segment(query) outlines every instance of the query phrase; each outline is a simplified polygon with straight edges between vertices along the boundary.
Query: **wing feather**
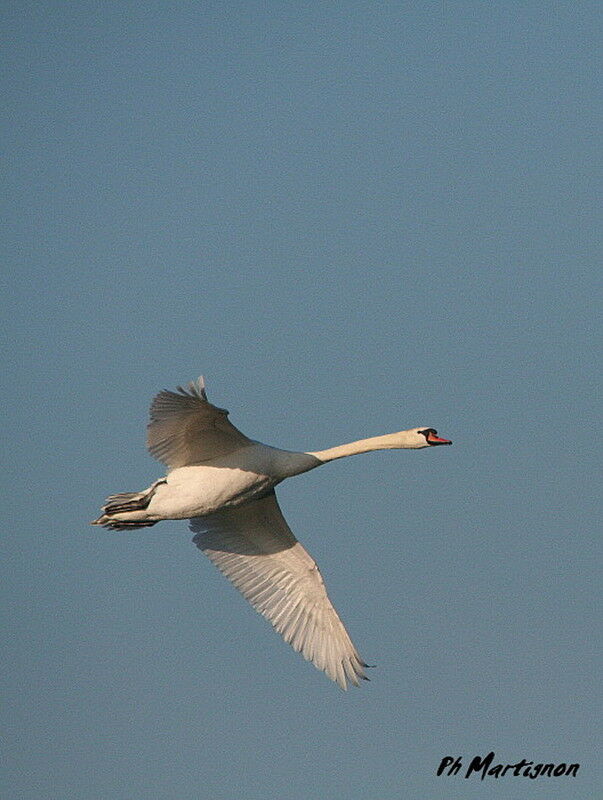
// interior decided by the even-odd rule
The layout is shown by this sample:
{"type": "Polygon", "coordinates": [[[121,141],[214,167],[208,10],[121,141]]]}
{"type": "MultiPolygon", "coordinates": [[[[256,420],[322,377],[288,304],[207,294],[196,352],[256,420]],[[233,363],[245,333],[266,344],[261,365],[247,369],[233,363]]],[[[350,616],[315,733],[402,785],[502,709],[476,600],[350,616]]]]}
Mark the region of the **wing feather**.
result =
{"type": "Polygon", "coordinates": [[[152,456],[165,463],[170,469],[199,463],[228,454],[253,443],[228,420],[228,411],[217,407],[208,402],[203,377],[190,383],[187,388],[178,387],[176,392],[165,390],[156,395],[151,404],[147,438],[147,446],[152,456]]]}
{"type": "Polygon", "coordinates": [[[366,665],[360,657],[328,596],[317,565],[291,532],[279,508],[275,495],[272,491],[268,496],[239,507],[223,510],[212,515],[190,519],[190,527],[195,534],[193,541],[234,585],[258,612],[262,614],[292,647],[346,690],[348,682],[359,685],[359,679],[367,679],[364,670],[366,665]]]}

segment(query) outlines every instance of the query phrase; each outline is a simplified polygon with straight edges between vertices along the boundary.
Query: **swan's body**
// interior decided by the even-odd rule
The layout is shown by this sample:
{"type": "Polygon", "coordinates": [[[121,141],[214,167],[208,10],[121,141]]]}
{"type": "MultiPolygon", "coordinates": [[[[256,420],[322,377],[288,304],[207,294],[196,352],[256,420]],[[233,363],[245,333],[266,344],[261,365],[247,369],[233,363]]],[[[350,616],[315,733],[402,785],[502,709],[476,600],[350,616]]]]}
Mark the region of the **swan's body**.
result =
{"type": "Polygon", "coordinates": [[[228,412],[208,403],[202,378],[176,393],[164,391],[157,395],[151,406],[148,440],[149,451],[169,466],[168,474],[143,492],[109,496],[101,516],[93,523],[117,530],[147,527],[166,519],[189,519],[195,542],[253,605],[292,646],[345,689],[348,680],[357,686],[359,678],[366,679],[363,663],[328,597],[317,566],[290,531],[275,498],[274,487],[284,479],[307,471],[334,459],[378,449],[406,448],[417,449],[450,442],[439,438],[433,428],[419,428],[371,438],[316,452],[290,452],[249,440],[228,421],[228,412]]]}
{"type": "Polygon", "coordinates": [[[246,447],[227,455],[212,459],[205,464],[178,467],[168,473],[163,484],[158,485],[146,509],[136,512],[131,512],[123,519],[155,522],[166,519],[186,519],[211,514],[223,509],[247,503],[265,494],[283,479],[318,466],[319,462],[307,454],[284,451],[251,441],[246,447]]]}

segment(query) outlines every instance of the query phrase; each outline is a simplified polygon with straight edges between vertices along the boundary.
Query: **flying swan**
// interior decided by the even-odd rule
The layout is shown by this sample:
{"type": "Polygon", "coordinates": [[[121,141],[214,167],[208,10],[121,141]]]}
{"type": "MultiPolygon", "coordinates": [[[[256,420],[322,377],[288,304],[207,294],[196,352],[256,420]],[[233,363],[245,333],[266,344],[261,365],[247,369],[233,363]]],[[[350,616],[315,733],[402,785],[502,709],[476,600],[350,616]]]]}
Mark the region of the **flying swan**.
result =
{"type": "Polygon", "coordinates": [[[142,492],[114,494],[106,499],[101,516],[91,524],[119,531],[147,527],[168,519],[189,519],[195,545],[204,552],[259,613],[263,615],[292,647],[345,690],[348,681],[358,687],[360,678],[366,680],[365,665],[328,597],[318,566],[292,533],[280,510],[273,488],[281,481],[342,457],[383,449],[416,449],[452,443],[439,437],[433,427],[422,427],[365,439],[320,451],[290,452],[249,439],[228,421],[228,412],[208,402],[203,377],[176,392],[162,390],[151,403],[147,442],[150,453],[168,467],[167,475],[142,492]]]}

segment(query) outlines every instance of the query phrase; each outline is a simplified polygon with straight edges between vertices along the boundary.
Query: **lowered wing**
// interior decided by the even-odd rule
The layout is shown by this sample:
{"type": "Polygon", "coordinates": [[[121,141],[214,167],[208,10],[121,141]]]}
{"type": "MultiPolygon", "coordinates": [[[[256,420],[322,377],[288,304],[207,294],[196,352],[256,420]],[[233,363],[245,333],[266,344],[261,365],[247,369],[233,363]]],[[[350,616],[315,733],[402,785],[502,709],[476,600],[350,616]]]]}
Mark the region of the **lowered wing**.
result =
{"type": "Polygon", "coordinates": [[[358,687],[360,679],[367,679],[363,668],[367,666],[361,659],[327,594],[321,575],[315,562],[293,535],[279,508],[275,495],[273,491],[267,496],[244,505],[190,520],[191,530],[196,533],[193,541],[234,585],[259,613],[263,615],[292,647],[345,690],[349,681],[358,687]]]}

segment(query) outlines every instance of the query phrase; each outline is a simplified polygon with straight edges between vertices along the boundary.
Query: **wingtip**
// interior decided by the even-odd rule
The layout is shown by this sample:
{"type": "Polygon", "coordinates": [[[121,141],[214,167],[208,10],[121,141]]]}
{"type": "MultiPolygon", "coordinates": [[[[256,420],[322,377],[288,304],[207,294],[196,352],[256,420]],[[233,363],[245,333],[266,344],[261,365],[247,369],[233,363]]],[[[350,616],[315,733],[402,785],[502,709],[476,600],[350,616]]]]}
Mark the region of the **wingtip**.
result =
{"type": "Polygon", "coordinates": [[[190,388],[193,393],[207,401],[206,386],[204,375],[200,375],[196,381],[192,381],[189,385],[190,388]]]}
{"type": "MultiPolygon", "coordinates": [[[[177,386],[176,391],[186,396],[190,396],[202,399],[208,402],[205,385],[205,380],[202,375],[195,380],[190,381],[186,386],[186,388],[182,386],[177,386]]],[[[165,393],[172,394],[169,390],[163,390],[161,394],[165,393]]]]}

